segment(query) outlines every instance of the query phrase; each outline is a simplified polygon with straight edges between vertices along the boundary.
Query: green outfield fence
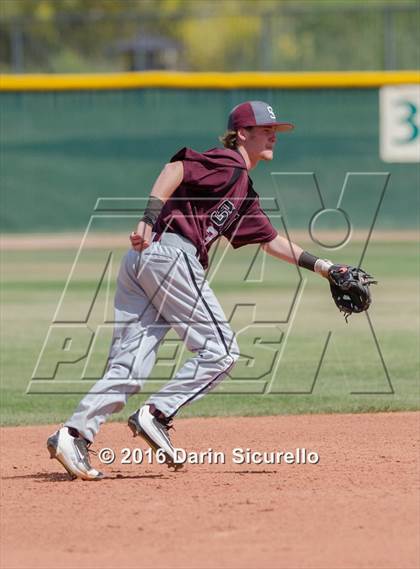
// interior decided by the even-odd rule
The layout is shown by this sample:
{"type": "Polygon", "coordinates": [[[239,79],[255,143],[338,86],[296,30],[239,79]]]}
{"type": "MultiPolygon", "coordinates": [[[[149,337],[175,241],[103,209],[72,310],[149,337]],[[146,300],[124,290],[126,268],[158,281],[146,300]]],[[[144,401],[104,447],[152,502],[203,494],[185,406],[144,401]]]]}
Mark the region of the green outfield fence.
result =
{"type": "MultiPolygon", "coordinates": [[[[411,228],[416,225],[419,172],[417,163],[384,163],[379,156],[379,90],[383,85],[419,83],[418,72],[384,72],[380,73],[242,74],[191,74],[145,73],[99,76],[2,76],[0,81],[1,125],[1,227],[3,232],[38,232],[80,230],[86,227],[97,199],[101,197],[142,197],[147,195],[162,165],[181,147],[190,146],[197,150],[217,146],[217,136],[223,133],[229,110],[239,102],[250,99],[260,99],[270,102],[280,118],[296,123],[296,131],[280,136],[274,161],[258,168],[252,175],[257,191],[264,196],[274,195],[272,172],[295,173],[315,172],[328,207],[334,207],[347,172],[391,172],[391,178],[378,220],[379,226],[386,229],[411,228]]],[[[281,184],[295,184],[295,197],[289,204],[295,220],[303,226],[309,221],[300,212],[307,193],[312,191],[300,176],[281,177],[281,184]]],[[[363,176],[350,190],[362,214],[369,185],[363,176]]]]}

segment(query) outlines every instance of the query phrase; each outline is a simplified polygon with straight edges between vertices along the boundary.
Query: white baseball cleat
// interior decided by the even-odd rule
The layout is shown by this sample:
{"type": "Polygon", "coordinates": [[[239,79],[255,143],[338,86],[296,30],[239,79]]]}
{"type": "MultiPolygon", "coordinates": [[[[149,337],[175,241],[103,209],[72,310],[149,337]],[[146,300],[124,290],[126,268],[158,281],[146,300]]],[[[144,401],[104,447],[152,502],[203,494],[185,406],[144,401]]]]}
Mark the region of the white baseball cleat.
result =
{"type": "Polygon", "coordinates": [[[89,443],[74,430],[67,427],[62,427],[47,439],[47,447],[50,453],[50,458],[54,458],[59,461],[66,470],[72,479],[79,478],[83,480],[98,480],[104,478],[104,475],[90,465],[88,452],[89,443]]]}
{"type": "Polygon", "coordinates": [[[171,424],[172,420],[167,418],[153,405],[145,405],[128,418],[128,426],[132,431],[134,436],[140,435],[156,453],[161,449],[165,457],[165,463],[176,470],[182,468],[183,464],[175,461],[175,450],[169,437],[168,431],[172,426],[171,424]]]}

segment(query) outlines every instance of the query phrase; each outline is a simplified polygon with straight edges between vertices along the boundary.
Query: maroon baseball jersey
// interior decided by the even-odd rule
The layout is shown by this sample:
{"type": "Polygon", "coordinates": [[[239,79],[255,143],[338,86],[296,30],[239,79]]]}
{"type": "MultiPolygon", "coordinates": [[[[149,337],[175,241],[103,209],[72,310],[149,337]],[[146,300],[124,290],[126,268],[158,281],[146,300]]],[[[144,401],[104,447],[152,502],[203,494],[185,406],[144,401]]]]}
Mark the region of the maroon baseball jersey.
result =
{"type": "Polygon", "coordinates": [[[245,245],[272,241],[277,236],[277,232],[261,208],[258,195],[253,188],[243,157],[238,151],[224,148],[215,148],[200,154],[189,148],[184,148],[172,157],[171,162],[182,161],[184,170],[183,181],[165,204],[154,226],[157,238],[165,231],[179,234],[187,238],[197,247],[200,261],[205,269],[208,265],[208,252],[213,242],[223,234],[235,249],[245,245]]]}

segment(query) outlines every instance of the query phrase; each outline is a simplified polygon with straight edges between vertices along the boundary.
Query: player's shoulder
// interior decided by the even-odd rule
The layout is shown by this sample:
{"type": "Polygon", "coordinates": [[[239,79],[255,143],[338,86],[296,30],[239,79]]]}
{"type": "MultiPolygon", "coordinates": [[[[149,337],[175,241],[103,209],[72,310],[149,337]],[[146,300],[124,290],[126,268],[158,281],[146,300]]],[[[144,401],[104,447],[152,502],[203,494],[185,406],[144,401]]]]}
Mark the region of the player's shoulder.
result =
{"type": "Polygon", "coordinates": [[[202,152],[198,152],[190,148],[185,147],[180,150],[171,158],[171,162],[178,161],[189,161],[201,163],[208,168],[235,168],[246,169],[246,165],[242,156],[239,152],[231,149],[215,147],[202,152]]]}

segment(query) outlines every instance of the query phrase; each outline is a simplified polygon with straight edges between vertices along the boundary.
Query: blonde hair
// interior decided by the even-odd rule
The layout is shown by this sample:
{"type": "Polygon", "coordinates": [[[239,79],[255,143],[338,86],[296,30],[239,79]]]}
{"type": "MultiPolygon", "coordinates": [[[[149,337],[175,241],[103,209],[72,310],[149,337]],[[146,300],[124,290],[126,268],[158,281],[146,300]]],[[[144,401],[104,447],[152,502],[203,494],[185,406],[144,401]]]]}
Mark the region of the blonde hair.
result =
{"type": "MultiPolygon", "coordinates": [[[[219,141],[222,142],[223,146],[226,148],[232,149],[236,149],[238,146],[238,132],[233,130],[228,130],[226,131],[225,131],[224,135],[219,137],[219,141]]],[[[246,131],[251,131],[253,127],[243,127],[246,131]]]]}
{"type": "Polygon", "coordinates": [[[234,149],[237,147],[237,132],[232,130],[228,130],[223,134],[224,135],[219,137],[219,141],[222,143],[225,148],[234,149]]]}

